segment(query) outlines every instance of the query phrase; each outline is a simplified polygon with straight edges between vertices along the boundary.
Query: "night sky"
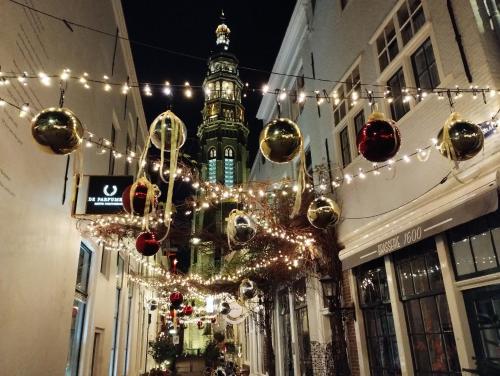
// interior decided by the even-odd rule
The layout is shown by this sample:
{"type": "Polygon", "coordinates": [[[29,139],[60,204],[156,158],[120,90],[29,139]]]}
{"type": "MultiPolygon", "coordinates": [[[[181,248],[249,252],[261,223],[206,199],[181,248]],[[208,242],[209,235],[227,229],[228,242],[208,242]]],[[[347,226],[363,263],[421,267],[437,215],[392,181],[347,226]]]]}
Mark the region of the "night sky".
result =
{"type": "MultiPolygon", "coordinates": [[[[206,60],[215,46],[215,28],[220,22],[220,15],[222,7],[226,16],[226,23],[231,30],[230,51],[236,55],[241,65],[271,71],[295,5],[295,0],[282,0],[278,1],[256,0],[222,1],[224,0],[194,1],[122,1],[130,39],[204,58],[199,60],[173,55],[167,52],[132,44],[132,49],[139,82],[162,83],[167,80],[172,84],[183,85],[186,80],[192,85],[201,85],[207,69],[206,60]]],[[[196,139],[196,130],[201,121],[201,112],[203,105],[203,93],[198,90],[190,100],[186,99],[180,91],[173,95],[172,109],[186,124],[190,137],[183,151],[195,156],[198,150],[196,139]]],[[[249,148],[252,162],[258,145],[257,141],[262,125],[255,117],[261,98],[260,94],[250,94],[243,100],[250,129],[249,148]]],[[[167,108],[168,103],[161,87],[153,88],[153,97],[142,97],[148,123],[167,108]]],[[[240,69],[240,76],[243,81],[261,87],[268,79],[268,74],[248,70],[240,69]]]]}

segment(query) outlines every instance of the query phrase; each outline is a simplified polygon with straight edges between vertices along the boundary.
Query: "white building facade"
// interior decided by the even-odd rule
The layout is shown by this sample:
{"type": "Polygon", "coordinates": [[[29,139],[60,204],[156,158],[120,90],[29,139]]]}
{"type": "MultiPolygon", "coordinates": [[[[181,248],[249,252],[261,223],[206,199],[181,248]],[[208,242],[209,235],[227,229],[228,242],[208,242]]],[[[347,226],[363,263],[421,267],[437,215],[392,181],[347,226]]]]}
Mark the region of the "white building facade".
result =
{"type": "MultiPolygon", "coordinates": [[[[351,373],[365,375],[394,375],[457,374],[463,369],[476,369],[476,360],[498,362],[500,346],[493,332],[498,325],[494,318],[500,303],[500,266],[496,234],[498,230],[498,134],[486,131],[483,151],[468,161],[460,163],[457,169],[433,147],[429,147],[453,109],[469,120],[486,128],[500,107],[498,91],[500,84],[498,3],[493,1],[452,0],[448,1],[416,0],[383,1],[339,0],[298,0],[273,70],[290,76],[271,75],[268,84],[270,90],[285,90],[287,97],[280,100],[280,115],[297,121],[303,133],[308,171],[315,171],[315,166],[328,166],[327,173],[314,176],[317,187],[326,180],[325,194],[333,196],[342,207],[342,219],[336,227],[344,273],[343,304],[355,306],[356,319],[345,322],[351,373]],[[395,120],[401,133],[402,145],[392,165],[378,169],[357,153],[356,136],[374,108],[395,120]],[[492,88],[487,94],[455,93],[449,97],[430,94],[433,88],[492,88]],[[318,98],[308,98],[301,104],[300,91],[319,94],[318,98]],[[369,105],[369,90],[381,97],[369,105]],[[406,95],[406,88],[419,89],[419,95],[406,95]],[[335,190],[332,182],[341,184],[335,190]]],[[[276,321],[274,343],[278,353],[277,369],[278,375],[327,374],[324,369],[300,360],[303,337],[296,331],[300,325],[284,315],[276,321]]],[[[310,288],[306,295],[311,359],[326,358],[327,351],[318,349],[315,341],[328,347],[328,321],[316,319],[323,305],[320,291],[310,288]]],[[[296,165],[274,165],[259,154],[253,164],[250,180],[278,180],[283,177],[295,178],[296,165]]],[[[257,115],[265,123],[278,115],[277,96],[266,94],[257,115]]]]}
{"type": "MultiPolygon", "coordinates": [[[[0,259],[0,333],[0,368],[2,374],[23,375],[138,375],[141,371],[154,365],[151,359],[146,366],[147,338],[153,339],[156,332],[156,312],[150,317],[145,301],[151,297],[151,292],[129,281],[129,272],[141,273],[138,266],[124,255],[104,249],[93,241],[84,230],[87,223],[71,217],[73,194],[73,164],[76,152],[70,157],[44,154],[32,139],[30,125],[31,116],[19,117],[19,109],[7,105],[0,107],[0,135],[3,143],[0,152],[0,221],[2,248],[0,259]]],[[[69,20],[67,24],[6,0],[0,2],[0,35],[0,64],[4,77],[25,72],[29,76],[43,72],[49,75],[58,75],[65,69],[72,76],[102,80],[107,76],[110,82],[137,82],[130,44],[122,38],[111,37],[76,27],[71,21],[127,38],[127,31],[120,0],[26,2],[41,11],[69,20]]],[[[126,160],[126,151],[139,151],[145,143],[146,123],[138,88],[131,88],[125,96],[118,85],[107,91],[103,84],[68,79],[65,95],[64,106],[72,110],[96,140],[105,139],[124,156],[117,158],[107,149],[96,154],[97,146],[89,147],[82,145],[83,175],[134,175],[137,167],[126,160]]],[[[57,107],[59,99],[59,77],[55,76],[47,87],[36,79],[20,80],[11,77],[10,84],[0,86],[0,98],[18,106],[28,104],[32,115],[46,107],[57,107]]]]}

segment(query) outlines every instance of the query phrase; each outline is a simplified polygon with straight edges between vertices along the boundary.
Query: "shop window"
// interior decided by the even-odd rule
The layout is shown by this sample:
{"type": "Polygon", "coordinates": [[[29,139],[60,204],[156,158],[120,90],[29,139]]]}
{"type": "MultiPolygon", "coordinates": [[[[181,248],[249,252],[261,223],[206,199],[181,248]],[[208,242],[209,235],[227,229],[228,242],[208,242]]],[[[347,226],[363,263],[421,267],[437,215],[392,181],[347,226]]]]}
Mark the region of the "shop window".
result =
{"type": "Polygon", "coordinates": [[[342,163],[343,167],[345,167],[349,164],[351,163],[351,154],[349,141],[348,126],[345,126],[343,130],[339,133],[340,146],[342,159],[342,163]]]}
{"type": "Polygon", "coordinates": [[[459,280],[488,274],[500,271],[499,255],[500,249],[500,210],[449,230],[448,237],[451,252],[453,257],[456,277],[459,280]]]}
{"type": "Polygon", "coordinates": [[[80,246],[74,301],[72,309],[72,316],[70,336],[70,347],[66,367],[65,376],[78,376],[78,371],[80,358],[82,335],[83,337],[85,315],[87,299],[88,285],[90,272],[92,252],[82,243],[80,246]]]}
{"type": "Polygon", "coordinates": [[[417,50],[412,56],[411,59],[416,83],[419,88],[424,89],[433,89],[437,87],[440,82],[435,58],[430,38],[429,40],[428,38],[417,50]]]}
{"type": "Polygon", "coordinates": [[[313,376],[313,372],[311,350],[309,327],[307,308],[306,289],[305,279],[303,278],[294,283],[293,289],[294,291],[294,302],[295,318],[297,326],[297,336],[299,344],[299,360],[301,369],[300,374],[306,376],[313,376]]]}
{"type": "Polygon", "coordinates": [[[388,289],[387,275],[384,267],[383,258],[372,263],[363,266],[356,270],[356,274],[360,306],[363,313],[366,329],[366,340],[369,356],[370,368],[374,374],[381,375],[401,375],[401,371],[393,320],[391,304],[388,289]]]}
{"type": "Polygon", "coordinates": [[[211,183],[215,183],[217,179],[216,168],[216,149],[214,148],[210,148],[208,154],[209,157],[208,162],[208,181],[211,183]]]}
{"type": "Polygon", "coordinates": [[[121,291],[123,282],[124,266],[124,260],[118,253],[117,258],[117,266],[116,277],[117,283],[116,287],[115,304],[114,321],[112,347],[111,351],[110,364],[110,369],[109,376],[116,376],[117,372],[117,363],[118,347],[119,343],[118,341],[119,323],[120,303],[121,291]]]}
{"type": "Polygon", "coordinates": [[[490,367],[490,373],[484,373],[489,375],[498,374],[500,366],[500,287],[497,285],[469,290],[464,293],[465,304],[467,312],[476,358],[476,362],[478,366],[489,363],[490,367]]]}
{"type": "Polygon", "coordinates": [[[388,80],[387,85],[390,89],[392,100],[390,104],[392,119],[395,121],[397,121],[403,117],[410,109],[410,105],[406,99],[403,91],[406,85],[403,70],[401,67],[392,77],[388,80]]]}
{"type": "Polygon", "coordinates": [[[234,185],[234,150],[230,147],[226,147],[224,151],[224,184],[228,187],[233,187],[234,185]]]}
{"type": "Polygon", "coordinates": [[[460,368],[455,341],[438,258],[433,237],[395,255],[394,261],[399,283],[399,294],[404,306],[413,359],[414,375],[431,375],[435,374],[446,375],[460,374],[460,368]]]}

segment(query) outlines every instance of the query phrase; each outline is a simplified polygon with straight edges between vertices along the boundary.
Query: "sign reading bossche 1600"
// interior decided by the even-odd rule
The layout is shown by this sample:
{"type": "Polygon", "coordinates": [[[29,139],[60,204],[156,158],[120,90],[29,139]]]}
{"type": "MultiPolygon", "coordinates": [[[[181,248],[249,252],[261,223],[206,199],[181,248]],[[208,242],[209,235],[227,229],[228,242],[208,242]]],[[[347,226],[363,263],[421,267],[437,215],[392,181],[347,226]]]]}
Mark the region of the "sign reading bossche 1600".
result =
{"type": "Polygon", "coordinates": [[[88,192],[86,206],[86,214],[115,214],[123,211],[122,202],[122,195],[127,186],[131,185],[133,182],[133,176],[89,176],[88,187],[88,192]]]}

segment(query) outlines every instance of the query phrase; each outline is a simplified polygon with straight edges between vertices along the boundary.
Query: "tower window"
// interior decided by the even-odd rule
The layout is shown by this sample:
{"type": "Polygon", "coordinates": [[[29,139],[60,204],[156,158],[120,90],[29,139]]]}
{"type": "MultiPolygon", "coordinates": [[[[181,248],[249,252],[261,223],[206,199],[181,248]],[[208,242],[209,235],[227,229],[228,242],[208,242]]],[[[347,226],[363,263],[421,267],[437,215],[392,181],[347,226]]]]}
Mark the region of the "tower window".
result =
{"type": "Polygon", "coordinates": [[[234,184],[234,151],[231,147],[226,147],[224,151],[224,184],[229,187],[232,187],[234,184]]]}
{"type": "Polygon", "coordinates": [[[216,168],[216,150],[215,148],[211,148],[208,153],[209,157],[208,162],[208,181],[211,183],[215,183],[217,179],[216,168]]]}

